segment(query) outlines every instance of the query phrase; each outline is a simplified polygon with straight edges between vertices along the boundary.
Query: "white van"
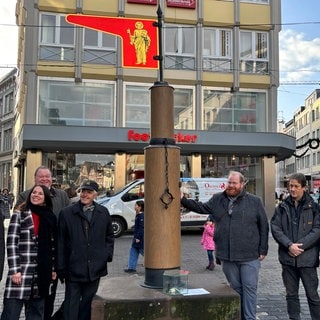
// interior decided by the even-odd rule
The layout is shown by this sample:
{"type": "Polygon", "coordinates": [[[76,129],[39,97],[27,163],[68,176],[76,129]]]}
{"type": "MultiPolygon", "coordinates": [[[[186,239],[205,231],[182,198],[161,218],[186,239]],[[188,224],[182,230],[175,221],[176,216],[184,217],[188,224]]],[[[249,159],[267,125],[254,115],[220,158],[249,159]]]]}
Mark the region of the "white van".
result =
{"type": "MultiPolygon", "coordinates": [[[[134,205],[137,200],[144,200],[144,179],[137,179],[127,185],[118,192],[109,197],[104,197],[97,199],[98,203],[106,207],[109,211],[112,217],[114,231],[115,237],[120,237],[124,232],[133,228],[135,220],[135,214],[134,205]]],[[[224,191],[227,183],[227,178],[180,178],[181,187],[181,191],[189,198],[204,202],[208,200],[215,193],[224,191]]],[[[206,220],[207,216],[196,213],[181,207],[181,227],[199,227],[203,225],[206,220]]]]}

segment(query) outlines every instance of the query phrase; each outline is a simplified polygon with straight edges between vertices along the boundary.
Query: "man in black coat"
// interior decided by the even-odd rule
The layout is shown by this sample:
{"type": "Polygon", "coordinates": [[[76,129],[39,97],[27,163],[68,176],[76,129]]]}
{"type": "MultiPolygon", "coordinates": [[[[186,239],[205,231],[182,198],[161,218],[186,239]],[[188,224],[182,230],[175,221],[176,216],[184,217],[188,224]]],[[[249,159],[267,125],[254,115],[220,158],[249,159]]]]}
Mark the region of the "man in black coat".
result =
{"type": "Polygon", "coordinates": [[[114,243],[114,238],[112,222],[110,215],[107,209],[94,201],[97,195],[98,185],[94,180],[87,180],[80,186],[80,200],[74,204],[63,209],[60,213],[58,225],[58,251],[57,266],[58,276],[61,281],[65,281],[66,287],[63,316],[64,320],[86,320],[91,319],[91,302],[98,288],[101,277],[107,275],[107,262],[111,262],[113,257],[114,243]]]}

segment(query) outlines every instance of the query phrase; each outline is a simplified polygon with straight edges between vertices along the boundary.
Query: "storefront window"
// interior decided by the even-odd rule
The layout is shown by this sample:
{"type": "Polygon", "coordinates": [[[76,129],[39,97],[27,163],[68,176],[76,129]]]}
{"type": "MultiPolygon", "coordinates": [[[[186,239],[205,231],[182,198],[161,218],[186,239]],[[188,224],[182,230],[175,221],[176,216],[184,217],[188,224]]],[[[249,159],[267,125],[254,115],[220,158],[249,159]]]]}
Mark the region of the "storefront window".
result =
{"type": "Polygon", "coordinates": [[[266,94],[263,92],[240,92],[234,93],[204,89],[203,116],[203,129],[211,131],[226,131],[249,132],[264,132],[266,129],[265,117],[266,111],[266,94]]]}
{"type": "Polygon", "coordinates": [[[246,181],[246,190],[251,193],[256,194],[260,193],[262,190],[257,190],[258,186],[262,184],[257,183],[257,179],[262,175],[259,173],[261,169],[261,159],[254,157],[245,157],[243,156],[239,157],[236,155],[227,156],[214,154],[202,154],[201,173],[201,178],[217,178],[228,177],[229,172],[233,170],[241,172],[244,176],[246,181]]]}
{"type": "Polygon", "coordinates": [[[57,187],[64,189],[71,187],[79,188],[79,187],[84,180],[89,179],[95,180],[99,185],[99,194],[105,194],[108,192],[112,192],[114,188],[114,167],[115,169],[114,155],[93,154],[53,153],[44,154],[44,162],[51,168],[54,181],[57,187]]]}
{"type": "Polygon", "coordinates": [[[56,125],[110,127],[114,127],[114,84],[97,82],[89,82],[75,83],[71,81],[59,81],[51,79],[40,79],[39,86],[39,105],[38,120],[39,124],[47,124],[56,125]]]}

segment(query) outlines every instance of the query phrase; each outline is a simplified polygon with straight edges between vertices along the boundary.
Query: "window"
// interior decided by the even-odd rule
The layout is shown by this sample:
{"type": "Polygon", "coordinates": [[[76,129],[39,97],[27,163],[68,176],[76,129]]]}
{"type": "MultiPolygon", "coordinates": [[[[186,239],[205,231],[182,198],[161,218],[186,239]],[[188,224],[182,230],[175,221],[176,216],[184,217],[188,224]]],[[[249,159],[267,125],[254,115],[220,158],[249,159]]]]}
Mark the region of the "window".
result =
{"type": "Polygon", "coordinates": [[[150,128],[150,103],[151,105],[150,97],[150,93],[149,86],[145,86],[141,85],[142,86],[132,85],[125,85],[125,95],[126,99],[125,104],[125,127],[146,128],[150,128]]]}
{"type": "MultiPolygon", "coordinates": [[[[150,86],[126,84],[125,89],[125,118],[124,125],[125,127],[146,128],[150,128],[151,114],[150,86]]],[[[174,125],[175,129],[194,129],[193,120],[194,113],[193,108],[193,88],[183,88],[175,87],[174,93],[173,113],[174,111],[174,125]]]]}
{"type": "Polygon", "coordinates": [[[116,64],[116,37],[110,34],[93,30],[84,27],[84,38],[83,63],[105,64],[114,65],[116,64]]]}
{"type": "Polygon", "coordinates": [[[4,106],[3,115],[7,114],[13,111],[14,103],[14,97],[13,92],[11,92],[5,96],[5,101],[4,106]]]}
{"type": "Polygon", "coordinates": [[[232,57],[231,46],[231,31],[227,30],[218,29],[210,28],[204,28],[203,33],[203,70],[210,71],[231,72],[231,61],[232,57]]]}
{"type": "Polygon", "coordinates": [[[195,68],[195,27],[190,26],[186,26],[166,25],[165,30],[165,68],[172,69],[185,69],[194,70],[195,68]]]}
{"type": "Polygon", "coordinates": [[[3,151],[8,151],[12,150],[12,129],[8,129],[4,131],[4,136],[3,147],[3,151]]]}
{"type": "Polygon", "coordinates": [[[251,2],[265,4],[269,4],[269,0],[239,0],[242,2],[251,2]]]}
{"type": "Polygon", "coordinates": [[[265,32],[240,31],[240,72],[267,74],[268,72],[268,34],[265,32]]]}
{"type": "Polygon", "coordinates": [[[41,26],[40,33],[39,59],[45,60],[64,61],[74,61],[74,48],[75,28],[70,24],[65,21],[65,16],[60,15],[48,14],[41,14],[40,18],[40,22],[41,26]]]}
{"type": "Polygon", "coordinates": [[[240,92],[234,93],[205,89],[203,94],[204,98],[203,105],[203,129],[213,131],[226,131],[249,132],[264,132],[266,129],[265,119],[266,101],[266,94],[263,92],[240,92]]]}
{"type": "Polygon", "coordinates": [[[39,99],[38,118],[39,124],[64,125],[88,126],[109,127],[114,127],[114,85],[109,83],[85,81],[79,84],[71,81],[61,81],[40,79],[39,88],[39,99]]]}
{"type": "Polygon", "coordinates": [[[194,115],[193,104],[194,106],[193,99],[193,88],[181,88],[175,87],[174,94],[174,129],[182,129],[186,130],[189,129],[194,129],[194,121],[193,117],[194,115]]]}

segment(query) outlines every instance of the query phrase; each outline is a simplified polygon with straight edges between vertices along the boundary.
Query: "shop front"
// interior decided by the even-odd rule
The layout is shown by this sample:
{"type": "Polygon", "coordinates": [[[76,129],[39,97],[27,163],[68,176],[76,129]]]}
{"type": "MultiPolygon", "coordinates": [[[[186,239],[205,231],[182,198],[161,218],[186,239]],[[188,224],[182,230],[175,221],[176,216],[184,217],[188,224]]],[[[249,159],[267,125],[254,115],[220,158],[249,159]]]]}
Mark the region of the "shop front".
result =
{"type": "MultiPolygon", "coordinates": [[[[144,177],[144,148],[149,144],[150,134],[148,129],[80,127],[67,127],[36,125],[25,125],[20,136],[21,145],[17,144],[18,149],[14,161],[15,169],[16,193],[20,192],[33,185],[33,176],[35,168],[40,165],[46,165],[51,169],[57,186],[64,189],[71,186],[78,187],[84,179],[92,179],[97,181],[100,187],[100,194],[109,194],[115,192],[126,184],[135,179],[144,177]]],[[[251,192],[261,196],[266,205],[270,202],[270,208],[274,204],[275,176],[275,162],[290,156],[294,152],[295,142],[293,138],[286,135],[275,133],[246,133],[236,132],[186,131],[180,130],[175,132],[176,145],[180,147],[180,177],[226,177],[231,169],[242,172],[247,180],[246,188],[251,192]]],[[[156,162],[154,166],[157,171],[156,162]]]]}

